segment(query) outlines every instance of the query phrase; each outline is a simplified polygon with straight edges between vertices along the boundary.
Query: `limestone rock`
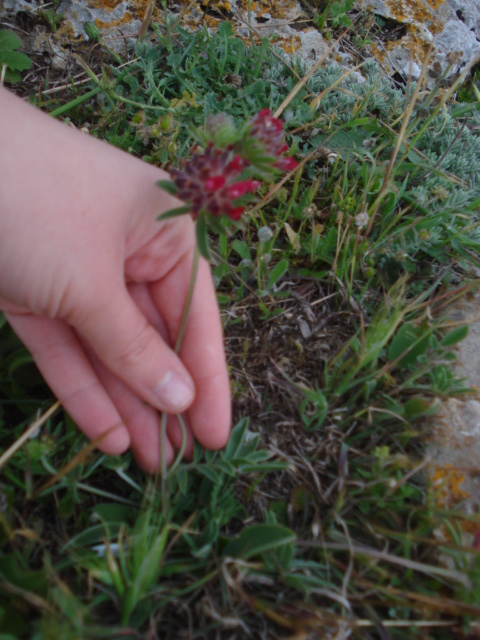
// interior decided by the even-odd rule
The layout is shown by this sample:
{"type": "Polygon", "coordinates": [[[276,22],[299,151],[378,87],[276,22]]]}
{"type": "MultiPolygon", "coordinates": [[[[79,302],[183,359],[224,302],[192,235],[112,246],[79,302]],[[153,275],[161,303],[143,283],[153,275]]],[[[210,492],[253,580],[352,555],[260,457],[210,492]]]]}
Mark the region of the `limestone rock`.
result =
{"type": "Polygon", "coordinates": [[[397,22],[407,28],[403,38],[372,47],[372,52],[375,56],[390,73],[396,71],[406,77],[410,72],[414,78],[418,78],[430,44],[433,42],[433,50],[430,63],[438,62],[444,72],[448,66],[452,73],[462,72],[467,65],[480,59],[480,0],[358,0],[356,8],[397,22]],[[451,52],[460,52],[458,63],[450,64],[447,58],[451,52]]]}
{"type": "Polygon", "coordinates": [[[480,476],[478,472],[480,456],[480,324],[479,316],[480,302],[480,292],[470,300],[464,301],[451,311],[450,318],[454,323],[469,324],[469,332],[466,338],[457,345],[457,361],[455,367],[457,375],[466,380],[466,385],[471,387],[476,393],[461,399],[451,398],[443,404],[443,409],[435,422],[432,441],[429,446],[429,457],[444,471],[446,481],[443,495],[450,507],[457,502],[463,502],[463,510],[468,514],[478,513],[480,509],[480,476]],[[453,486],[449,479],[449,474],[455,474],[453,486]]]}

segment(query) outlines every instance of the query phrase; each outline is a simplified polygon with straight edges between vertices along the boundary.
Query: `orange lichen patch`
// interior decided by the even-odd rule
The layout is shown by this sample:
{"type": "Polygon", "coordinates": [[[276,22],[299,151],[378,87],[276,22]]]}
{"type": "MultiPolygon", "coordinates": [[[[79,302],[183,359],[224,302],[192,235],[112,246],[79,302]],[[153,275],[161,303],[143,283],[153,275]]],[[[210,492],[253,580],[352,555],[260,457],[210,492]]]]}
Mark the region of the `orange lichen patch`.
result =
{"type": "MultiPolygon", "coordinates": [[[[431,480],[435,497],[435,504],[440,509],[450,509],[461,502],[471,497],[469,493],[463,488],[466,478],[466,474],[458,470],[451,464],[447,463],[442,467],[437,468],[434,472],[431,480]]],[[[467,533],[474,534],[480,529],[480,517],[477,519],[472,519],[468,517],[462,518],[461,513],[457,511],[458,522],[463,532],[467,533]]],[[[446,527],[442,527],[442,533],[446,539],[450,539],[451,535],[446,527]]]]}
{"type": "Polygon", "coordinates": [[[437,9],[438,8],[444,4],[445,0],[426,0],[431,8],[433,9],[437,9]]]}
{"type": "MultiPolygon", "coordinates": [[[[412,60],[421,65],[424,63],[427,58],[430,47],[430,43],[426,40],[424,35],[420,28],[413,24],[407,24],[407,34],[402,38],[401,43],[404,48],[408,49],[411,53],[412,60]]],[[[380,62],[389,65],[388,56],[388,52],[396,50],[399,45],[399,41],[385,41],[381,47],[374,43],[369,44],[369,49],[374,57],[380,62]]]]}
{"type": "Polygon", "coordinates": [[[427,22],[432,19],[432,11],[420,0],[390,0],[387,3],[390,13],[397,21],[404,23],[414,21],[421,24],[427,22]]]}
{"type": "Polygon", "coordinates": [[[293,37],[276,41],[274,44],[280,45],[287,54],[292,55],[301,48],[302,44],[302,39],[298,36],[293,36],[293,37]]]}
{"type": "Polygon", "coordinates": [[[430,44],[426,41],[422,32],[414,25],[409,25],[406,37],[404,39],[404,44],[412,54],[414,59],[422,63],[426,60],[430,49],[430,44]]]}
{"type": "Polygon", "coordinates": [[[380,48],[375,44],[377,43],[372,42],[369,46],[369,48],[372,54],[379,62],[383,62],[384,58],[385,58],[386,54],[385,48],[380,48]]]}
{"type": "Polygon", "coordinates": [[[133,18],[132,14],[127,10],[124,16],[111,22],[106,22],[96,18],[95,22],[96,26],[100,29],[106,29],[116,27],[124,24],[130,22],[133,18]]]}
{"type": "MultiPolygon", "coordinates": [[[[251,2],[251,11],[255,13],[257,17],[260,17],[267,13],[273,18],[278,19],[283,19],[288,16],[287,11],[295,9],[297,5],[296,0],[283,0],[282,2],[278,2],[278,0],[260,0],[251,2]]],[[[241,5],[241,11],[248,12],[248,0],[242,0],[241,5]]]]}
{"type": "Polygon", "coordinates": [[[68,20],[63,20],[53,35],[55,40],[59,40],[64,41],[65,39],[72,40],[77,40],[81,38],[75,31],[73,27],[68,20]]]}
{"type": "Polygon", "coordinates": [[[231,11],[231,3],[227,1],[223,0],[204,0],[200,3],[203,10],[210,9],[215,10],[220,12],[225,11],[231,11]]]}
{"type": "MultiPolygon", "coordinates": [[[[122,20],[121,24],[133,18],[143,19],[146,13],[149,4],[149,0],[132,0],[128,3],[129,11],[126,11],[122,20]]],[[[120,5],[122,0],[88,0],[88,3],[94,8],[99,9],[103,9],[108,12],[112,11],[120,5]]],[[[103,27],[107,26],[108,27],[118,26],[116,19],[113,23],[107,23],[100,21],[103,27]]],[[[154,10],[154,14],[158,11],[154,10]]],[[[96,25],[100,28],[99,24],[96,25]]]]}
{"type": "Polygon", "coordinates": [[[203,19],[204,24],[208,27],[212,29],[216,29],[220,23],[222,21],[218,19],[208,15],[205,15],[203,19]]]}
{"type": "Polygon", "coordinates": [[[94,8],[99,9],[99,8],[108,10],[106,11],[111,11],[115,9],[119,5],[121,0],[88,0],[88,4],[94,8]]]}
{"type": "Polygon", "coordinates": [[[457,470],[450,464],[446,464],[444,467],[436,469],[432,477],[432,482],[434,490],[436,494],[435,498],[437,506],[442,508],[446,507],[450,507],[471,496],[462,486],[466,479],[465,473],[457,470]]]}

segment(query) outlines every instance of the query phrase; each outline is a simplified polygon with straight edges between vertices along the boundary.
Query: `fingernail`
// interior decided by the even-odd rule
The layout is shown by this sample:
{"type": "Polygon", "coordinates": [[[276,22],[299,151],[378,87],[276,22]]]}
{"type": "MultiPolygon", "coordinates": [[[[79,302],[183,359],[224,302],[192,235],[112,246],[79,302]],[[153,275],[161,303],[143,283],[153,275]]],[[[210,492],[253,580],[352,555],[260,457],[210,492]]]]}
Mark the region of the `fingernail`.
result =
{"type": "Polygon", "coordinates": [[[158,400],[162,407],[167,411],[181,412],[191,404],[194,395],[192,389],[179,373],[169,371],[164,377],[156,388],[155,393],[158,400]]]}

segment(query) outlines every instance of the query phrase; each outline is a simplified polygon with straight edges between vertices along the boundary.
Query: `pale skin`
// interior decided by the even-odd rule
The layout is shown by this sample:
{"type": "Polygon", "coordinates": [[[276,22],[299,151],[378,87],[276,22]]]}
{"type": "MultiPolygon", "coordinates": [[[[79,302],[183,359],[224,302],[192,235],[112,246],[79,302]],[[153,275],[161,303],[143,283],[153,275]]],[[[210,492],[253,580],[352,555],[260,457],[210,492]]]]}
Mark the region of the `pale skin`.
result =
{"type": "Polygon", "coordinates": [[[141,467],[152,473],[160,468],[159,411],[169,414],[164,454],[169,464],[183,441],[175,413],[183,413],[187,422],[188,437],[186,455],[191,455],[194,437],[206,448],[219,449],[227,443],[230,427],[230,393],[218,307],[208,264],[201,259],[187,328],[179,357],[173,350],[188,287],[195,239],[193,223],[188,215],[158,223],[158,214],[183,204],[155,186],[156,180],[169,178],[166,173],[85,134],[57,122],[0,87],[0,308],[30,351],[51,390],[87,437],[94,440],[107,433],[97,446],[107,454],[118,455],[130,448],[141,467]]]}

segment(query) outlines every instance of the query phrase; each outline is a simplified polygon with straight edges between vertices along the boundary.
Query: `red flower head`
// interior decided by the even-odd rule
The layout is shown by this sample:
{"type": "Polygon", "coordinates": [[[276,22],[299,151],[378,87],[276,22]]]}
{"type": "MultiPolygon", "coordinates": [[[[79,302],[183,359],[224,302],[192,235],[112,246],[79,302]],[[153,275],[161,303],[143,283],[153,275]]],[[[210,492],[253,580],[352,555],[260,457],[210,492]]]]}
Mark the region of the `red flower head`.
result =
{"type": "Polygon", "coordinates": [[[169,171],[178,190],[178,197],[191,205],[192,216],[196,218],[203,209],[214,216],[226,215],[234,220],[238,220],[246,208],[235,204],[236,200],[247,193],[253,193],[261,184],[250,179],[242,181],[234,180],[249,163],[234,153],[231,147],[224,149],[216,149],[211,142],[202,154],[195,151],[190,160],[184,162],[183,170],[173,168],[169,171]]]}
{"type": "Polygon", "coordinates": [[[251,120],[250,125],[249,136],[256,140],[263,148],[266,154],[278,159],[274,164],[275,167],[283,171],[290,171],[296,168],[298,164],[296,160],[290,156],[282,157],[289,149],[289,145],[284,142],[283,122],[271,115],[270,109],[263,109],[251,120]]]}

